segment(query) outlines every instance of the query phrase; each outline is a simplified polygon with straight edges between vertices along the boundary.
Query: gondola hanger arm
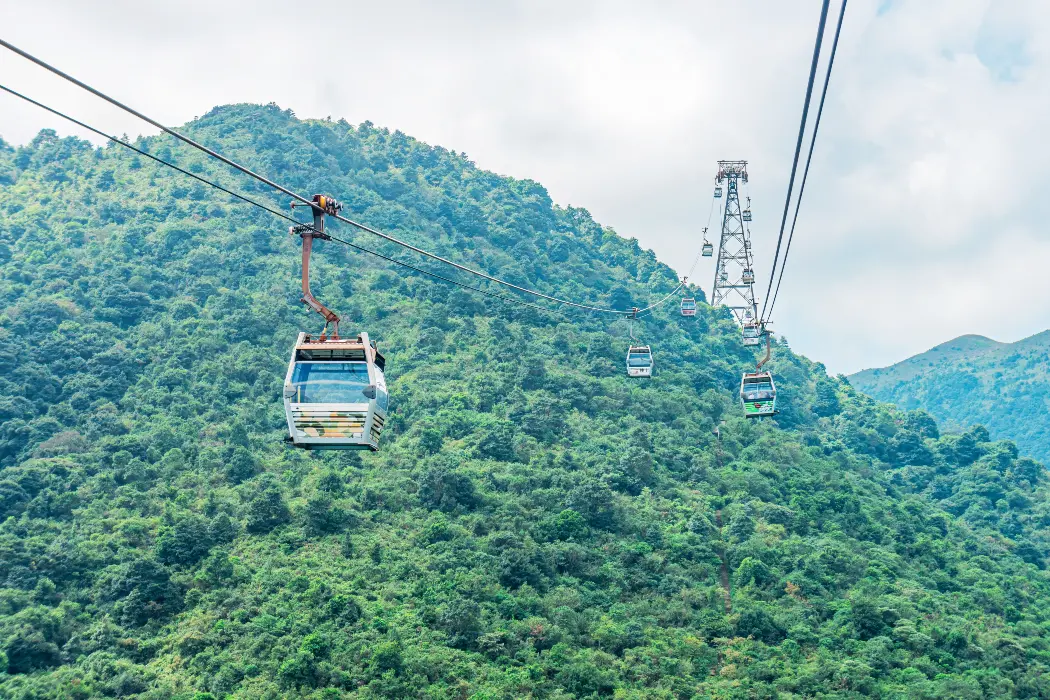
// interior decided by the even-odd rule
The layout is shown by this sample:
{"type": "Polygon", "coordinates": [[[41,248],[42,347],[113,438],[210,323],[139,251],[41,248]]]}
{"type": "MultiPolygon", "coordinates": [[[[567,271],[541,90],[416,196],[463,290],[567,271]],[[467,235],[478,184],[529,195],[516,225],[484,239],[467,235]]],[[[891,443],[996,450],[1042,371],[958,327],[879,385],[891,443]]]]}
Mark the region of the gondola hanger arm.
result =
{"type": "Polygon", "coordinates": [[[766,339],[766,353],[764,358],[760,361],[758,363],[756,367],[756,371],[760,371],[765,364],[771,359],[771,332],[763,327],[762,331],[766,339]]]}
{"type": "MultiPolygon", "coordinates": [[[[339,340],[339,316],[319,301],[311,292],[309,267],[313,240],[316,238],[329,241],[330,237],[324,230],[324,216],[329,215],[336,215],[341,208],[341,204],[332,198],[319,194],[314,196],[310,205],[314,219],[313,224],[304,224],[292,227],[289,232],[302,238],[302,294],[301,301],[323,317],[326,322],[319,339],[325,341],[329,324],[332,327],[331,339],[339,340]]],[[[303,205],[293,201],[292,208],[303,205]]]]}

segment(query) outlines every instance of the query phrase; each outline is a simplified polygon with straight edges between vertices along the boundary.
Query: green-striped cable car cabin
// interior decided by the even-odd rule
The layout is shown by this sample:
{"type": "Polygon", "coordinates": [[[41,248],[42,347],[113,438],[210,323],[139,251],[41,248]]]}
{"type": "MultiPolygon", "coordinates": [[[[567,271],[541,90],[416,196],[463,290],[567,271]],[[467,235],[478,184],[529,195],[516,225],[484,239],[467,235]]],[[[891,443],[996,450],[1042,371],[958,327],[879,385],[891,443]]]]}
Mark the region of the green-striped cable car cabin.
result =
{"type": "Polygon", "coordinates": [[[773,416],[776,412],[776,390],[771,373],[759,371],[755,373],[745,373],[742,378],[740,395],[745,418],[755,418],[773,416]]]}

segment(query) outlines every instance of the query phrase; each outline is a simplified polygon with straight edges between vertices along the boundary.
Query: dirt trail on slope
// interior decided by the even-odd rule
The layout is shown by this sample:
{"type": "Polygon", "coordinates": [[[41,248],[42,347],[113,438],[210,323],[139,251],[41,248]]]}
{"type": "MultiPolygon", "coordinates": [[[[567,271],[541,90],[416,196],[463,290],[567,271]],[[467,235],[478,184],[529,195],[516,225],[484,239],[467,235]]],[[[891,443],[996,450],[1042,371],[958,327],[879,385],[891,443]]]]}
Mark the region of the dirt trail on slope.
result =
{"type": "Polygon", "coordinates": [[[720,573],[720,577],[725,604],[725,611],[727,615],[732,613],[730,584],[726,559],[724,540],[722,534],[722,523],[721,510],[716,510],[716,522],[719,532],[719,545],[718,552],[721,562],[720,573]]]}

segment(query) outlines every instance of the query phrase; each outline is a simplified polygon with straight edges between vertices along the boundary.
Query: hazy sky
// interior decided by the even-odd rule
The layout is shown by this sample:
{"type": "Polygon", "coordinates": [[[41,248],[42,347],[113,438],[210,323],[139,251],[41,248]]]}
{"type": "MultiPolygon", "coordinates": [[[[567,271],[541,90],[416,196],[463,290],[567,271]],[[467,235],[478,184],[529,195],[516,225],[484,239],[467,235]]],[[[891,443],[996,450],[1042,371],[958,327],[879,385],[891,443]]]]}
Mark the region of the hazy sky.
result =
{"type": "MultiPolygon", "coordinates": [[[[178,125],[224,102],[275,102],[304,116],[367,120],[467,154],[483,168],[544,183],[557,203],[587,207],[600,222],[639,240],[676,269],[692,259],[708,214],[716,159],[748,159],[759,287],[764,293],[782,209],[820,4],[819,0],[695,0],[684,2],[498,2],[266,2],[8,0],[0,5],[0,35],[168,124],[178,125]]],[[[796,349],[842,373],[888,364],[966,332],[1012,341],[1050,327],[1050,239],[1044,225],[1050,206],[1050,141],[1044,137],[1050,118],[1050,5],[1044,0],[850,0],[808,188],[774,324],[796,349]]],[[[113,132],[150,133],[142,125],[0,49],[0,81],[113,132]]],[[[0,136],[18,145],[46,126],[76,134],[65,124],[0,94],[0,136]]],[[[695,278],[709,294],[714,267],[708,258],[695,278]]]]}

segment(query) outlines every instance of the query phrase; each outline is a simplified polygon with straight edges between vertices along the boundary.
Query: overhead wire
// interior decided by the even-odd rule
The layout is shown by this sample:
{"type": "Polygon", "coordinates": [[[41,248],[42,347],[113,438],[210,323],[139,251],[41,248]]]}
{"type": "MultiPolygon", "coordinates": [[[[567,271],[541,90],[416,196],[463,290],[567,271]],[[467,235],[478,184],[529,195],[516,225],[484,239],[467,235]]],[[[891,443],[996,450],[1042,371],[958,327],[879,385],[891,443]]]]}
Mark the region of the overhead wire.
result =
{"type": "MultiPolygon", "coordinates": [[[[701,245],[701,249],[697,253],[687,275],[683,277],[682,282],[668,294],[656,303],[645,308],[637,310],[639,315],[647,312],[651,312],[651,310],[660,306],[676,294],[686,284],[687,280],[691,278],[699,261],[702,256],[703,249],[701,245]]],[[[706,243],[706,231],[709,229],[715,206],[714,198],[712,196],[707,224],[704,228],[705,233],[704,240],[706,243]]],[[[652,315],[647,313],[646,315],[652,315]]]]}
{"type": "Polygon", "coordinates": [[[231,190],[147,152],[115,136],[106,133],[79,120],[44,104],[6,86],[0,84],[0,89],[29,103],[76,125],[133,151],[152,160],[175,170],[200,182],[206,184],[240,200],[260,208],[272,214],[294,222],[299,223],[285,213],[269,207],[259,202],[231,190]]]}
{"type": "Polygon", "coordinates": [[[166,133],[277,190],[310,206],[310,200],[278,184],[207,147],[104,93],[35,56],[0,38],[0,45],[45,69],[157,128],[166,133]]]}
{"type": "MultiPolygon", "coordinates": [[[[115,136],[106,133],[86,123],[25,95],[0,83],[0,89],[29,103],[136,153],[244,202],[285,220],[297,225],[303,223],[282,211],[274,209],[258,201],[234,191],[135,146],[115,136]]],[[[326,233],[332,241],[428,276],[483,295],[546,312],[557,311],[515,298],[467,285],[452,279],[358,245],[326,233]]]]}
{"type": "Polygon", "coordinates": [[[703,247],[709,243],[707,236],[711,223],[715,206],[715,201],[713,196],[710,200],[709,215],[702,233],[703,241],[693,262],[688,273],[683,279],[683,287],[687,280],[692,278],[695,268],[703,254],[703,247]]]}
{"type": "Polygon", "coordinates": [[[826,97],[841,31],[847,0],[842,0],[841,7],[829,59],[818,110],[816,115],[803,176],[801,181],[790,231],[775,290],[769,305],[769,314],[771,315],[777,299],[793,238],[804,193],[826,97]]]}
{"type": "Polygon", "coordinates": [[[632,316],[636,317],[640,317],[643,315],[651,315],[652,310],[662,305],[677,294],[685,284],[680,282],[672,291],[655,303],[640,309],[632,316]]]}
{"type": "MultiPolygon", "coordinates": [[[[122,139],[101,130],[4,85],[0,84],[0,89],[35,106],[164,166],[189,177],[250,205],[297,225],[302,223],[290,215],[230,189],[137,147],[122,139]]],[[[488,297],[546,312],[558,311],[512,297],[500,294],[469,285],[342,239],[328,234],[332,241],[419,273],[451,284],[463,289],[479,293],[488,297]]],[[[625,314],[634,315],[651,311],[664,303],[676,293],[684,285],[680,284],[657,303],[625,314]]]]}
{"type": "MultiPolygon", "coordinates": [[[[0,45],[45,69],[170,135],[266,185],[307,205],[313,204],[309,199],[267,178],[123,103],[35,56],[0,38],[0,45]]],[[[610,309],[563,299],[521,286],[460,264],[336,213],[332,218],[410,250],[416,253],[448,265],[464,272],[517,291],[563,305],[599,313],[605,313],[623,316],[635,315],[640,311],[635,309],[626,310],[610,309]]]]}
{"type": "Polygon", "coordinates": [[[804,136],[812,94],[829,7],[831,0],[823,0],[818,26],[807,87],[797,141],[785,202],[768,288],[763,303],[763,308],[759,318],[760,323],[767,321],[766,310],[772,290],[773,280],[776,276],[780,253],[791,203],[793,187],[804,136]]]}
{"type": "Polygon", "coordinates": [[[334,236],[330,236],[331,240],[359,251],[367,253],[387,261],[428,276],[480,294],[507,302],[546,312],[562,312],[558,309],[552,309],[511,297],[495,293],[465,284],[444,276],[415,266],[405,262],[357,245],[334,236]]]}

